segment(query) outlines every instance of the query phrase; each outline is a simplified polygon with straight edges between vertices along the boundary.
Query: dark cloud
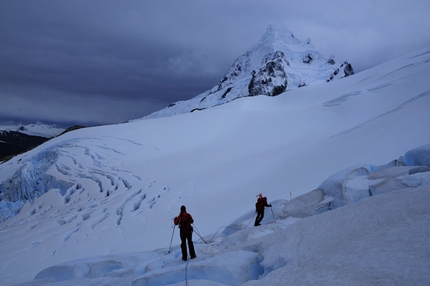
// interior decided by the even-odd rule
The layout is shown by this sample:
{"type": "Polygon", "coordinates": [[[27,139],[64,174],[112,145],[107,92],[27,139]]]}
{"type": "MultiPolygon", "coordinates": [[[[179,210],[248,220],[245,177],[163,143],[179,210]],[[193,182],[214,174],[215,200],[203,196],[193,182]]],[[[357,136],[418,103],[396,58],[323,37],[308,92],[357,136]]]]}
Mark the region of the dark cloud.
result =
{"type": "Polygon", "coordinates": [[[410,2],[392,0],[368,1],[300,1],[296,3],[280,0],[265,2],[259,0],[237,1],[158,1],[154,0],[140,1],[89,1],[21,0],[17,1],[1,1],[0,9],[0,121],[10,118],[59,122],[74,122],[82,124],[98,124],[120,122],[140,117],[162,108],[172,102],[191,98],[212,87],[219,81],[235,59],[257,42],[269,24],[280,22],[286,23],[299,39],[310,38],[317,49],[327,56],[333,53],[338,60],[349,60],[358,72],[422,47],[430,46],[428,13],[430,4],[427,0],[410,2]]]}

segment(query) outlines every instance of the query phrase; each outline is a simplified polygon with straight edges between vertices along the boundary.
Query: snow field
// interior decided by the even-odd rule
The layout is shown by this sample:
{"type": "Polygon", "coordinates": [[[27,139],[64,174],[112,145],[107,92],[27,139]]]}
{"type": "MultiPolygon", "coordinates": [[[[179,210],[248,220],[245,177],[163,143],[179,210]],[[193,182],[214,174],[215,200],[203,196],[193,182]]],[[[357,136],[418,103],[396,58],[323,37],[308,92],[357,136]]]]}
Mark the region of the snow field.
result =
{"type": "MultiPolygon", "coordinates": [[[[188,263],[198,273],[190,281],[224,284],[256,283],[278,285],[290,280],[294,285],[325,284],[329,281],[342,281],[342,285],[388,284],[407,280],[425,282],[422,266],[428,268],[427,213],[421,209],[429,200],[421,185],[428,184],[428,171],[398,166],[402,172],[387,171],[387,177],[374,168],[398,159],[410,167],[423,164],[416,158],[427,158],[426,148],[406,154],[402,160],[395,156],[430,142],[428,127],[430,121],[429,48],[417,52],[337,82],[293,90],[274,98],[264,97],[243,98],[215,108],[167,118],[137,120],[131,123],[78,130],[53,139],[46,143],[1,165],[0,172],[2,196],[30,199],[1,207],[2,218],[22,208],[20,213],[0,223],[0,283],[6,285],[29,281],[41,272],[39,279],[65,279],[102,285],[117,282],[120,276],[131,283],[150,282],[152,273],[162,282],[181,283],[185,281],[168,274],[170,266],[162,267],[167,260],[179,266],[170,270],[179,274],[185,265],[174,256],[162,255],[170,242],[172,220],[183,203],[193,216],[200,233],[209,239],[221,228],[235,222],[243,231],[235,232],[233,227],[216,235],[211,245],[203,245],[197,238],[198,258],[188,263]],[[254,229],[251,225],[255,195],[261,192],[271,201],[284,200],[282,207],[274,207],[276,224],[271,222],[271,213],[267,210],[263,228],[254,229]],[[353,176],[346,179],[341,172],[342,188],[325,188],[326,178],[351,165],[353,176]],[[378,205],[385,202],[400,208],[386,213],[399,212],[394,222],[378,211],[378,205]],[[391,202],[390,194],[384,194],[394,186],[418,191],[395,196],[400,202],[391,202]],[[249,268],[247,276],[235,276],[238,270],[223,260],[236,261],[237,266],[249,268]],[[205,268],[219,268],[226,278],[213,277],[205,268]],[[388,263],[378,268],[380,261],[371,254],[388,251],[393,254],[380,254],[388,263]],[[103,255],[110,255],[125,264],[105,263],[103,255]],[[91,266],[95,261],[101,262],[88,276],[90,266],[82,266],[87,258],[91,266]],[[374,236],[362,228],[369,219],[374,236]],[[268,254],[269,246],[277,247],[280,255],[268,254]],[[347,212],[352,205],[362,206],[362,211],[347,212]],[[149,273],[141,269],[150,259],[152,264],[149,273]],[[50,268],[61,264],[68,274],[50,268]],[[381,222],[385,232],[378,232],[377,221],[381,222]],[[214,252],[227,259],[210,258],[214,252]],[[332,217],[331,213],[345,216],[344,220],[332,217]],[[373,267],[363,275],[364,265],[373,267]],[[334,221],[318,221],[320,216],[334,221]],[[291,197],[296,200],[294,204],[286,203],[291,197]],[[412,245],[402,243],[409,240],[416,242],[412,245]],[[342,255],[343,251],[359,257],[342,255]],[[388,238],[384,233],[391,233],[393,238],[388,238]],[[200,262],[207,266],[199,270],[200,262]],[[400,261],[411,262],[410,267],[400,261]],[[339,236],[337,243],[330,242],[339,236]],[[412,263],[415,258],[421,265],[412,263]],[[290,226],[293,219],[298,221],[290,226]]],[[[176,232],[173,243],[174,251],[178,251],[179,238],[176,232]]],[[[46,283],[51,280],[35,280],[28,284],[46,283]]]]}

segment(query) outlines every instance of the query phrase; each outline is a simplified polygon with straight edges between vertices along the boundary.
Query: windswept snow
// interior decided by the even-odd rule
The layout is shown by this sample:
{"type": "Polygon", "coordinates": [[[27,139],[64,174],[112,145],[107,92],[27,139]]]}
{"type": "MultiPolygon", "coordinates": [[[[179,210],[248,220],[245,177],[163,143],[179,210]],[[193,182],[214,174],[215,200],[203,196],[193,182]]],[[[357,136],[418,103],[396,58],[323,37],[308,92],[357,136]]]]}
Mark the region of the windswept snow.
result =
{"type": "Polygon", "coordinates": [[[429,145],[430,99],[430,47],[339,81],[296,89],[275,97],[256,97],[244,98],[200,112],[155,119],[140,120],[124,124],[82,129],[59,136],[32,150],[0,165],[0,193],[2,218],[10,218],[0,223],[0,283],[6,285],[39,279],[28,283],[35,285],[61,280],[71,284],[108,285],[138,285],[183,284],[184,280],[198,281],[199,285],[230,285],[245,284],[278,285],[288,281],[295,285],[330,284],[358,285],[427,284],[424,272],[429,268],[428,147],[414,148],[429,145]],[[167,251],[172,235],[172,217],[177,215],[183,203],[194,217],[196,229],[210,243],[206,244],[194,235],[198,258],[185,263],[179,259],[178,234],[174,233],[171,254],[167,251]],[[273,203],[274,214],[267,208],[263,227],[251,228],[256,194],[261,192],[273,203]]]}

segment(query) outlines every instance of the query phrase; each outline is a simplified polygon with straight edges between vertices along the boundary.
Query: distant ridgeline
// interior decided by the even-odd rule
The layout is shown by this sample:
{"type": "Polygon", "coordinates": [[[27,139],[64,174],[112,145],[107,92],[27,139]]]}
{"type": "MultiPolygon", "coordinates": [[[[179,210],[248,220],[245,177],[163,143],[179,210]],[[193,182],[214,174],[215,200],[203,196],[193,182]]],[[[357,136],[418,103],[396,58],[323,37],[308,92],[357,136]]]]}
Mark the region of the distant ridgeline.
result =
{"type": "Polygon", "coordinates": [[[0,131],[0,161],[6,160],[10,157],[19,154],[39,145],[49,140],[49,138],[38,136],[32,135],[28,135],[20,132],[14,131],[0,131]]]}
{"type": "Polygon", "coordinates": [[[258,43],[245,53],[235,60],[232,66],[219,83],[209,90],[189,100],[176,102],[161,110],[151,114],[144,118],[156,118],[191,112],[223,104],[241,97],[262,95],[271,96],[276,96],[288,90],[331,81],[353,75],[354,71],[351,64],[345,61],[339,63],[335,60],[333,55],[327,58],[317,51],[309,39],[302,41],[296,38],[288,28],[282,25],[270,25],[258,43]]]}
{"type": "Polygon", "coordinates": [[[9,159],[14,156],[25,152],[49,140],[50,139],[66,132],[72,131],[84,127],[84,126],[75,125],[66,129],[57,127],[54,125],[48,125],[38,122],[34,124],[29,124],[25,126],[12,123],[8,125],[0,125],[0,163],[9,159]]]}

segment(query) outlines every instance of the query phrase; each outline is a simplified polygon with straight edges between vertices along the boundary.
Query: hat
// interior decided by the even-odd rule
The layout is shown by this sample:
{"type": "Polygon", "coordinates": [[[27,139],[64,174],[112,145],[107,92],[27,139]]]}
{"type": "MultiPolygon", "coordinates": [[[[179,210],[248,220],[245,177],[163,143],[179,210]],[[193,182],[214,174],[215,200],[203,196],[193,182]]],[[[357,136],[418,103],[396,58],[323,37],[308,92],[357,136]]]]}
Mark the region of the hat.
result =
{"type": "Polygon", "coordinates": [[[261,193],[257,195],[257,197],[262,198],[263,197],[262,193],[261,193]]]}
{"type": "Polygon", "coordinates": [[[186,210],[186,208],[183,204],[180,209],[182,211],[180,212],[185,212],[186,210]]]}

